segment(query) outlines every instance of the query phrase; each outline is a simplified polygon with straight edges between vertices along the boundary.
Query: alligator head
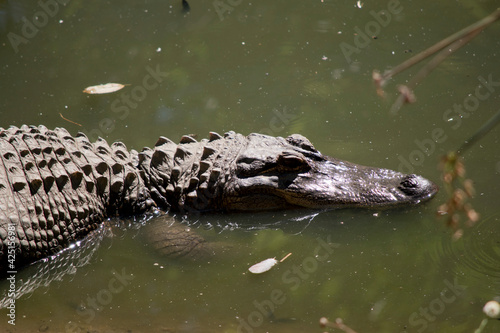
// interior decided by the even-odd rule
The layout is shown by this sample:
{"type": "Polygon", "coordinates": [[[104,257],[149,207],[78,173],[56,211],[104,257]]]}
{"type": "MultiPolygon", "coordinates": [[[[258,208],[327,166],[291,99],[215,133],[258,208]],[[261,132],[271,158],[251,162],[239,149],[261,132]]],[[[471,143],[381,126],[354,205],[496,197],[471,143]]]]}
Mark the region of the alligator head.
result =
{"type": "Polygon", "coordinates": [[[226,210],[247,210],[297,207],[320,208],[355,207],[376,207],[417,204],[434,196],[439,189],[435,184],[421,176],[404,174],[392,170],[363,166],[322,155],[305,137],[295,134],[285,139],[258,134],[249,134],[247,144],[239,153],[233,163],[234,172],[225,185],[223,202],[226,210]]]}

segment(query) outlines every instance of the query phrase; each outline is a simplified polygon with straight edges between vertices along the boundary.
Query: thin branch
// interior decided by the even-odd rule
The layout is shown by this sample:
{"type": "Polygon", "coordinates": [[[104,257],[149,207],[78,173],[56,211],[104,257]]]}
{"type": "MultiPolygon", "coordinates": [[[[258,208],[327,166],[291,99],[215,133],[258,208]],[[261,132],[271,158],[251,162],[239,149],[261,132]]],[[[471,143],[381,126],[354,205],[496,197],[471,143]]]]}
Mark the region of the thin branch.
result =
{"type": "Polygon", "coordinates": [[[414,103],[416,99],[413,93],[414,88],[434,70],[439,64],[456,51],[468,43],[482,31],[482,29],[478,30],[472,31],[468,35],[452,43],[447,48],[442,50],[419,71],[409,82],[406,86],[402,85],[398,86],[400,94],[391,108],[391,113],[396,114],[404,103],[414,103]]]}
{"type": "Polygon", "coordinates": [[[382,77],[384,82],[399,73],[416,64],[454,42],[465,37],[466,36],[477,30],[481,31],[482,30],[500,18],[500,8],[499,8],[488,16],[473,24],[457,32],[442,40],[434,45],[411,58],[385,73],[384,73],[382,77]]]}

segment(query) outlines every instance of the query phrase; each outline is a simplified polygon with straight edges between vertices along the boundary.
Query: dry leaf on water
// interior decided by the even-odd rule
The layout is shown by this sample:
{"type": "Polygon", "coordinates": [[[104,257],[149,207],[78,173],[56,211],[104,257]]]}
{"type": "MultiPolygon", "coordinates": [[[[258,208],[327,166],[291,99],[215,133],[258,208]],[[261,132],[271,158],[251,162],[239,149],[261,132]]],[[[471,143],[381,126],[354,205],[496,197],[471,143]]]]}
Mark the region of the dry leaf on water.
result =
{"type": "MultiPolygon", "coordinates": [[[[249,271],[254,274],[258,274],[263,273],[269,270],[278,263],[278,261],[274,258],[271,258],[264,260],[254,265],[249,268],[249,271]]],[[[289,257],[292,253],[288,253],[286,256],[279,261],[281,263],[282,262],[289,257]]]]}
{"type": "Polygon", "coordinates": [[[254,274],[259,274],[265,272],[269,270],[275,265],[279,262],[274,258],[269,258],[254,265],[249,268],[249,271],[254,274]]]}
{"type": "Polygon", "coordinates": [[[109,83],[105,84],[98,85],[92,86],[90,86],[84,89],[83,92],[89,94],[103,94],[115,92],[125,87],[127,85],[116,83],[109,83]]]}

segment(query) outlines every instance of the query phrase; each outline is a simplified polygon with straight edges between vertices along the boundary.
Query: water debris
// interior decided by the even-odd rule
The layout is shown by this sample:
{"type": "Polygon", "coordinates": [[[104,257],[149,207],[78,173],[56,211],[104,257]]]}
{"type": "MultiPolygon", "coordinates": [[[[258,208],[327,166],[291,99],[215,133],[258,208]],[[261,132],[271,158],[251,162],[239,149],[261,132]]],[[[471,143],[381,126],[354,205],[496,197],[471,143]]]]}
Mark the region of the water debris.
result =
{"type": "Polygon", "coordinates": [[[270,258],[255,264],[249,268],[249,271],[254,274],[260,274],[265,272],[269,270],[279,262],[274,258],[270,258]]]}
{"type": "Polygon", "coordinates": [[[280,263],[287,259],[292,253],[289,253],[279,261],[280,263]]]}
{"type": "MultiPolygon", "coordinates": [[[[265,272],[269,270],[278,263],[278,261],[274,258],[269,258],[267,259],[262,261],[256,264],[255,264],[249,268],[249,271],[254,274],[260,274],[265,272]]],[[[283,261],[289,257],[292,253],[289,253],[279,261],[279,263],[283,262],[283,261]]]]}
{"type": "Polygon", "coordinates": [[[355,333],[357,332],[344,324],[342,318],[338,318],[334,321],[336,322],[331,322],[325,317],[321,317],[319,323],[320,323],[320,327],[325,328],[323,327],[337,328],[347,333],[355,333]]]}
{"type": "Polygon", "coordinates": [[[69,122],[79,126],[82,127],[82,125],[69,119],[65,118],[62,114],[63,113],[59,113],[62,119],[63,119],[69,122]]]}
{"type": "Polygon", "coordinates": [[[488,317],[493,318],[499,318],[500,320],[500,303],[494,300],[487,302],[483,308],[483,311],[488,317]]]}
{"type": "Polygon", "coordinates": [[[191,9],[189,3],[188,4],[187,0],[182,0],[182,11],[185,13],[189,13],[191,9]]]}
{"type": "Polygon", "coordinates": [[[90,86],[84,89],[83,92],[89,94],[103,94],[112,93],[122,89],[123,88],[129,84],[110,83],[106,83],[108,84],[94,85],[96,86],[90,86]]]}

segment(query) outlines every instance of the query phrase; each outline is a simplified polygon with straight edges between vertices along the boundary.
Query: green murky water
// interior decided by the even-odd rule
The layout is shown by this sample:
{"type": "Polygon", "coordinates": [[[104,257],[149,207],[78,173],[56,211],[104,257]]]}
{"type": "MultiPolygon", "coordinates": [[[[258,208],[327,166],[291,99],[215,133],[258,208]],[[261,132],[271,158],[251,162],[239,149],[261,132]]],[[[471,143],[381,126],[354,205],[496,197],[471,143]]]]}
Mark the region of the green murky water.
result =
{"type": "MultiPolygon", "coordinates": [[[[82,130],[93,138],[101,136],[110,141],[121,140],[134,150],[153,145],[160,134],[175,139],[188,132],[203,137],[210,131],[260,132],[282,136],[298,132],[308,137],[322,153],[354,162],[417,173],[439,183],[438,157],[461,143],[498,110],[500,90],[498,22],[441,65],[416,91],[418,101],[394,117],[388,113],[397,83],[404,83],[416,72],[412,70],[389,84],[387,101],[378,98],[371,80],[372,69],[384,70],[403,61],[441,39],[491,13],[498,5],[495,1],[439,3],[427,1],[381,1],[357,7],[355,1],[190,1],[191,11],[185,15],[180,1],[110,1],[95,3],[71,0],[64,6],[51,0],[38,2],[0,0],[0,112],[1,126],[28,124],[66,127],[73,133],[82,130]],[[130,84],[115,94],[91,96],[81,93],[85,87],[110,82],[130,84]],[[436,130],[443,134],[439,143],[430,143],[436,130]],[[61,118],[60,114],[83,126],[78,126],[61,118]],[[388,9],[391,17],[375,14],[388,9]]],[[[473,202],[483,219],[458,242],[453,242],[443,223],[435,220],[435,210],[445,199],[444,191],[427,204],[409,209],[385,211],[344,210],[321,212],[304,211],[200,216],[187,218],[195,231],[227,249],[219,256],[184,262],[160,257],[146,245],[136,222],[100,236],[87,264],[16,301],[16,326],[9,325],[6,309],[0,310],[0,328],[19,332],[320,332],[319,317],[340,318],[358,332],[472,332],[482,320],[482,305],[500,294],[499,196],[500,156],[496,129],[465,155],[468,176],[475,181],[477,194],[473,202]],[[265,275],[253,276],[246,271],[250,265],[270,257],[280,258],[291,251],[292,255],[265,275]]],[[[42,265],[17,273],[18,284],[44,269],[42,265]]],[[[500,321],[490,321],[483,332],[498,332],[500,321]]]]}

